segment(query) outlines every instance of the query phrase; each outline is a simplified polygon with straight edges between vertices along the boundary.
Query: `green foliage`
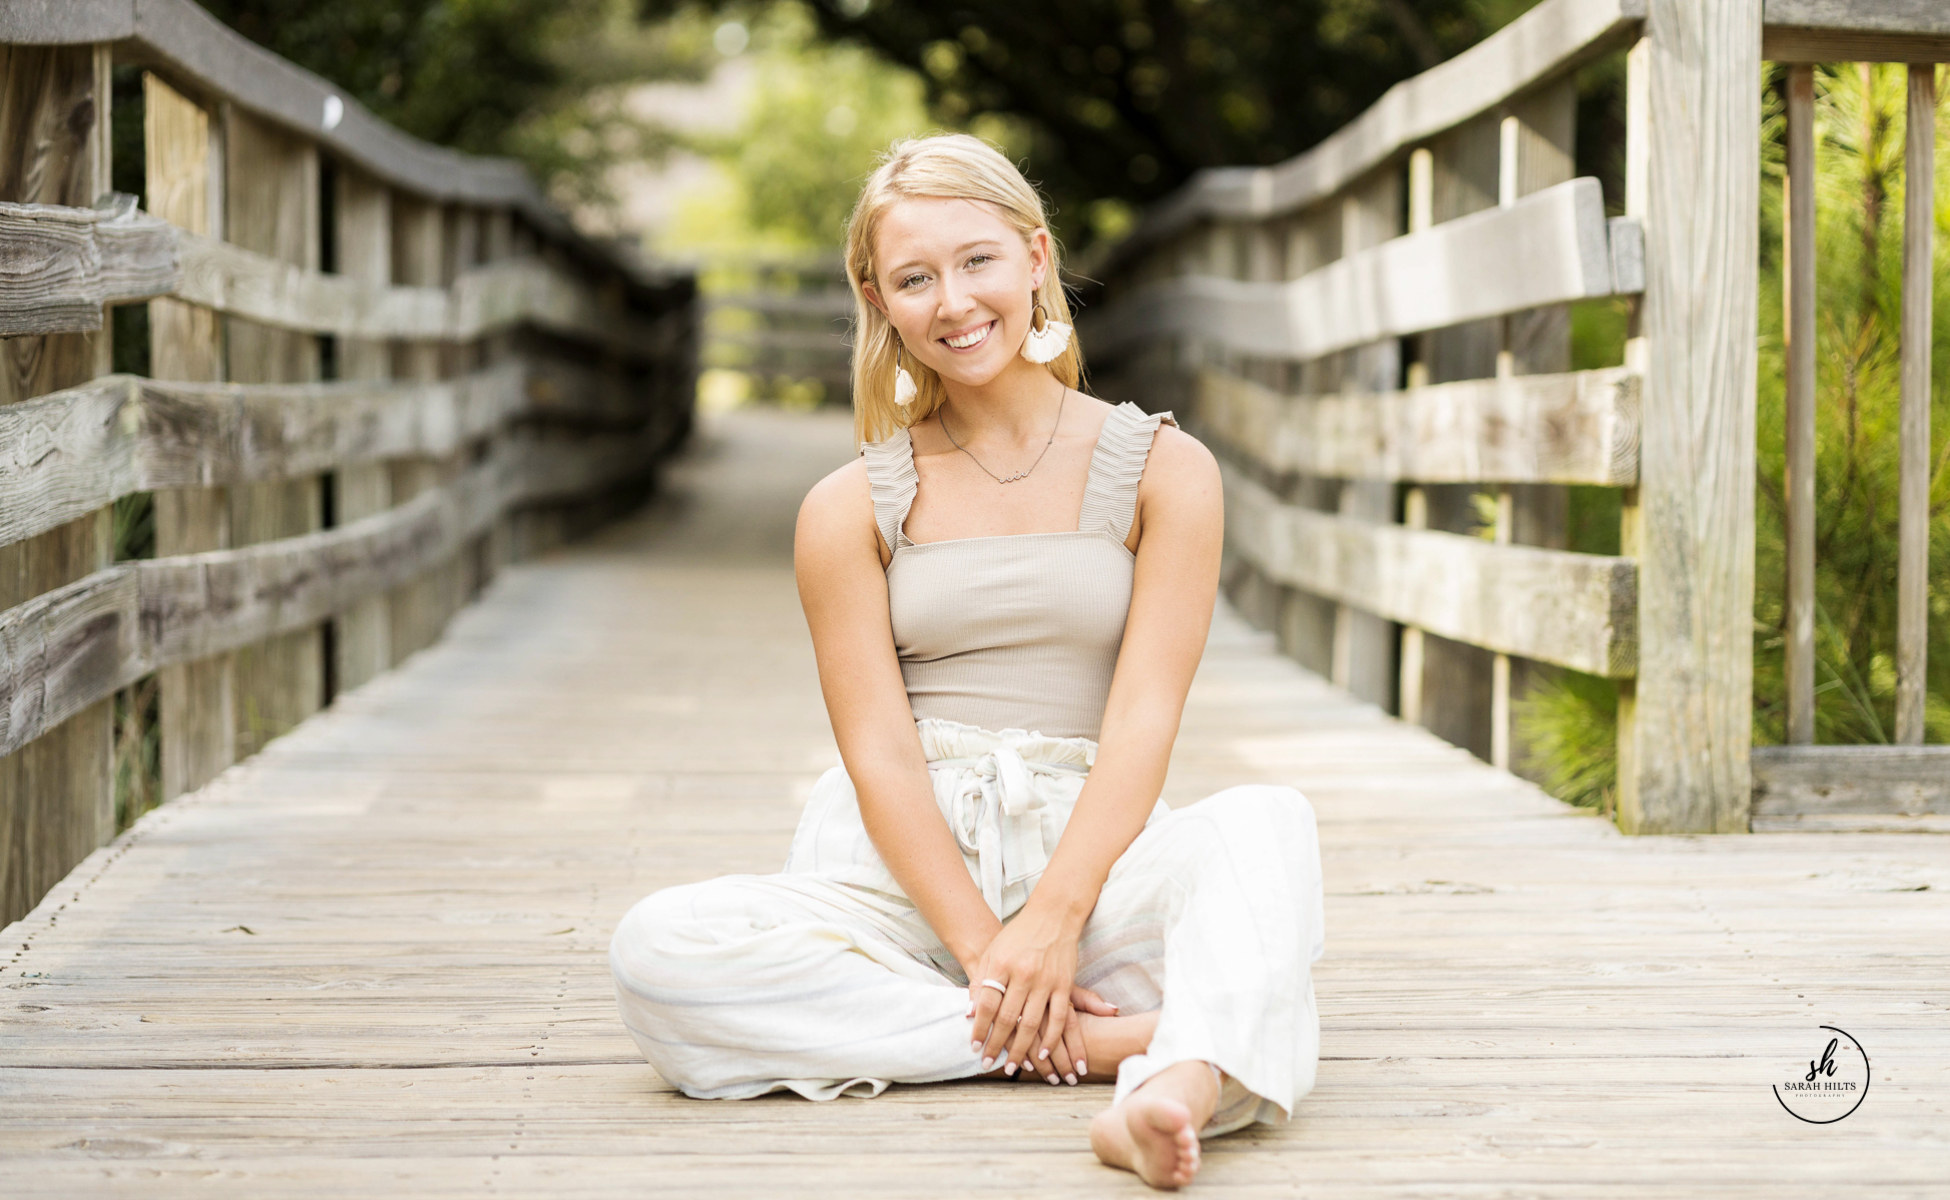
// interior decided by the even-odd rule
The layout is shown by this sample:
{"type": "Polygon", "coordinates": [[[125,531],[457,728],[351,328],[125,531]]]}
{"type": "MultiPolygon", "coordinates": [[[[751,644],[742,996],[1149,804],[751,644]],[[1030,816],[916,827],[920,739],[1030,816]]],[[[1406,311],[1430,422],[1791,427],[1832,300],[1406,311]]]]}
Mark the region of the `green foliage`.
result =
{"type": "Polygon", "coordinates": [[[566,201],[607,202],[603,180],[611,164],[661,151],[666,144],[654,128],[632,119],[615,96],[615,85],[646,77],[695,77],[707,59],[701,24],[692,19],[647,26],[635,17],[631,0],[198,0],[213,14],[262,46],[334,82],[377,115],[420,138],[477,154],[518,156],[566,201]]]}
{"type": "Polygon", "coordinates": [[[1521,732],[1521,743],[1527,750],[1520,765],[1526,775],[1560,798],[1577,806],[1610,808],[1616,785],[1616,754],[1617,686],[1614,681],[1565,669],[1543,674],[1527,693],[1513,702],[1513,717],[1521,732]]]}
{"type": "MultiPolygon", "coordinates": [[[[1848,64],[1816,71],[1817,409],[1816,463],[1817,741],[1848,744],[1887,742],[1894,729],[1898,445],[1905,86],[1902,67],[1848,64]]],[[[1761,244],[1755,676],[1756,742],[1773,743],[1784,737],[1785,519],[1781,188],[1784,122],[1778,96],[1770,103],[1763,144],[1765,169],[1774,184],[1764,191],[1761,244]]],[[[1950,386],[1950,171],[1936,173],[1936,286],[1933,349],[1930,622],[1927,735],[1933,743],[1950,739],[1950,386]]],[[[1944,163],[1950,143],[1950,122],[1940,115],[1937,160],[1944,163]]]]}
{"type": "MultiPolygon", "coordinates": [[[[1052,195],[1073,241],[1109,235],[1119,216],[1168,193],[1201,166],[1277,162],[1304,150],[1356,116],[1393,84],[1464,49],[1533,5],[1536,0],[1044,0],[1031,4],[1016,0],[808,0],[807,6],[826,36],[855,43],[918,73],[936,122],[962,128],[988,115],[1022,122],[1030,171],[1052,195]],[[1127,207],[1097,210],[1106,199],[1127,207]]],[[[638,0],[647,15],[681,11],[690,0],[638,0]]],[[[710,0],[709,7],[730,16],[756,11],[748,0],[710,0]]]]}

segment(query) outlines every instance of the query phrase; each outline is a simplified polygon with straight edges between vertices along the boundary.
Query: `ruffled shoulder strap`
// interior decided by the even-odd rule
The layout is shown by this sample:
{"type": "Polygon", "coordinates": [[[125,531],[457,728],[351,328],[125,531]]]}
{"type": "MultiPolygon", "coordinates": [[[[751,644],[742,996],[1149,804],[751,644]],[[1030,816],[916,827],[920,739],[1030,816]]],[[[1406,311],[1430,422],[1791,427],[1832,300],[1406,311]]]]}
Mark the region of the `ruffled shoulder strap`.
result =
{"type": "Polygon", "coordinates": [[[1079,531],[1106,530],[1121,543],[1127,539],[1134,519],[1139,485],[1155,434],[1161,424],[1178,425],[1170,413],[1147,414],[1132,402],[1118,404],[1106,418],[1093,454],[1079,521],[1079,531]]]}
{"type": "Polygon", "coordinates": [[[861,450],[866,465],[876,523],[891,552],[911,544],[904,535],[904,523],[916,495],[918,478],[914,465],[910,433],[905,428],[883,441],[863,444],[861,450]]]}

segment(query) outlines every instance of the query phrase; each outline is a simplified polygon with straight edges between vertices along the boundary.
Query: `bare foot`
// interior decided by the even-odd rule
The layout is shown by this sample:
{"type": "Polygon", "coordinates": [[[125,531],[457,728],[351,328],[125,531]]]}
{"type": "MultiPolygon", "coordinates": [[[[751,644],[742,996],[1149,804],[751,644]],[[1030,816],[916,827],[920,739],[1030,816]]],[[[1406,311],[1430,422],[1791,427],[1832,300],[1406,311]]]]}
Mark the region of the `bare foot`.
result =
{"type": "Polygon", "coordinates": [[[1174,1065],[1145,1083],[1121,1103],[1095,1116],[1090,1127],[1092,1148],[1105,1164],[1135,1172],[1151,1187],[1172,1190],[1190,1183],[1200,1166],[1199,1128],[1209,1119],[1219,1095],[1213,1074],[1205,1062],[1191,1061],[1174,1065]]]}

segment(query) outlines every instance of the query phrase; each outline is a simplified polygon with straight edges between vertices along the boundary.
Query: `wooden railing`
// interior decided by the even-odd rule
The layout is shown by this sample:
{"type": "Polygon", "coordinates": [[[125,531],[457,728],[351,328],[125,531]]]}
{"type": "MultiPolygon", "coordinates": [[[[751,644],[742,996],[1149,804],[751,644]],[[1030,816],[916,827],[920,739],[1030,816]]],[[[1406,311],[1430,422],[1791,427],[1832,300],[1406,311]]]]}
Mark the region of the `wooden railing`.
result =
{"type": "Polygon", "coordinates": [[[846,404],[851,398],[851,355],[850,326],[855,306],[842,263],[836,255],[809,255],[795,258],[764,257],[714,263],[708,275],[737,281],[735,287],[705,295],[707,315],[700,358],[703,365],[744,372],[757,392],[775,397],[816,380],[821,403],[846,404]]]}
{"type": "MultiPolygon", "coordinates": [[[[1540,663],[1614,678],[1619,686],[1617,820],[1629,832],[1747,831],[1756,813],[1785,820],[1830,805],[1821,789],[1849,773],[1860,812],[1914,812],[1920,793],[1949,815],[1950,752],[1939,746],[1751,749],[1756,329],[1761,58],[1857,59],[1950,59],[1950,9],[1929,0],[1651,0],[1547,0],[1482,44],[1403,84],[1313,151],[1274,167],[1209,170],[1147,214],[1134,234],[1093,268],[1105,284],[1081,330],[1105,393],[1180,412],[1221,457],[1227,484],[1229,593],[1292,654],[1360,695],[1508,767],[1520,760],[1511,707],[1540,663]],[[1575,177],[1576,71],[1609,54],[1623,54],[1627,108],[1622,189],[1607,199],[1597,179],[1575,177]],[[1623,362],[1573,372],[1568,305],[1596,300],[1626,308],[1623,362]],[[1567,484],[1618,489],[1617,554],[1575,553],[1566,547],[1567,484]]],[[[1921,337],[1922,432],[1905,431],[1906,506],[1927,465],[1927,337],[1921,337]]],[[[1921,711],[1921,601],[1905,626],[1903,669],[1921,711]]],[[[1905,558],[1905,586],[1921,591],[1922,549],[1905,558]]]]}
{"type": "Polygon", "coordinates": [[[0,349],[0,924],[17,917],[117,827],[114,756],[132,729],[154,731],[161,800],[195,788],[330,701],[437,639],[447,620],[506,562],[538,551],[645,494],[657,462],[689,429],[698,319],[690,274],[656,271],[574,233],[515,164],[469,158],[401,136],[318,79],[245,42],[187,0],[67,0],[0,7],[0,349]],[[116,73],[140,73],[141,171],[111,158],[116,73]],[[153,548],[117,561],[110,512],[153,519],[153,548]],[[144,195],[115,195],[110,181],[134,177],[144,195]]]}

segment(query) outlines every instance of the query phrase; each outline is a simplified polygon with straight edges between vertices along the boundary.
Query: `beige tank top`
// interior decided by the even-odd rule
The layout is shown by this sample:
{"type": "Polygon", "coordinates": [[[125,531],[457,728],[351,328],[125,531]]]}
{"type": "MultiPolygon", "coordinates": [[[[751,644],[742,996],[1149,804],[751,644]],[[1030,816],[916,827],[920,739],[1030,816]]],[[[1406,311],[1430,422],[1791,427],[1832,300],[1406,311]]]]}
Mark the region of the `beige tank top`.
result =
{"type": "Polygon", "coordinates": [[[863,447],[877,523],[892,553],[887,578],[893,636],[914,717],[946,719],[995,731],[1018,729],[1050,736],[1098,738],[1130,604],[1135,558],[1125,546],[1135,514],[1138,487],[1156,430],[1171,414],[1148,415],[1127,401],[1108,414],[1092,456],[1078,526],[1074,531],[965,538],[915,544],[903,532],[918,486],[908,431],[863,447]]]}

